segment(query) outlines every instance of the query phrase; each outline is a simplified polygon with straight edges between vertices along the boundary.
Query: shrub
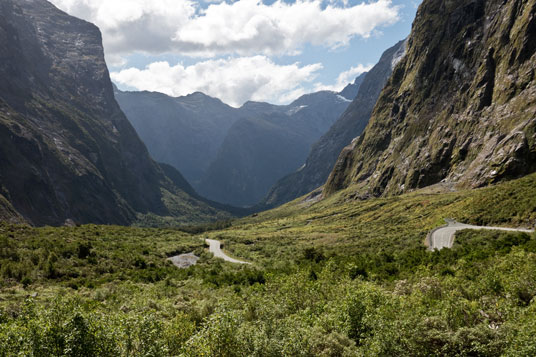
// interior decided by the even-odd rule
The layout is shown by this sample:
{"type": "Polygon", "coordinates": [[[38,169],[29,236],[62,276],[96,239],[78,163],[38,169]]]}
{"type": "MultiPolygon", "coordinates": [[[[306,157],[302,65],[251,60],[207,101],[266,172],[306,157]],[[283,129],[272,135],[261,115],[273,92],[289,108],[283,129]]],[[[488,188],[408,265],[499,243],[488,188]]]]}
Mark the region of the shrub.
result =
{"type": "Polygon", "coordinates": [[[91,253],[92,246],[91,245],[89,242],[84,242],[86,243],[79,243],[77,251],[78,258],[83,259],[87,258],[91,253]]]}

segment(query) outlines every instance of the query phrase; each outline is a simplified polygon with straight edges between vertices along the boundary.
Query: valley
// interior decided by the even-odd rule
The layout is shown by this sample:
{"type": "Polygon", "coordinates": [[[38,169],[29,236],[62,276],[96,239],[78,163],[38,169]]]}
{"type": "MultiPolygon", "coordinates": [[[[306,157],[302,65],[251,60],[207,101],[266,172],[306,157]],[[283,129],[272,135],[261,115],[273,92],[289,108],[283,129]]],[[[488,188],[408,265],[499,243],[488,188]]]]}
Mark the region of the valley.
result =
{"type": "MultiPolygon", "coordinates": [[[[115,97],[122,109],[153,157],[158,161],[172,166],[181,172],[200,195],[216,202],[240,207],[257,205],[280,178],[297,170],[302,166],[311,147],[331,126],[350,104],[352,98],[347,98],[334,91],[322,91],[302,96],[287,105],[275,105],[267,103],[249,101],[238,109],[201,93],[175,98],[160,93],[142,92],[124,92],[114,88],[115,97]]],[[[341,92],[349,96],[356,95],[365,75],[361,75],[341,92]]]]}
{"type": "Polygon", "coordinates": [[[468,230],[459,232],[452,248],[429,253],[423,244],[428,230],[441,224],[444,216],[481,225],[527,226],[536,220],[535,174],[525,178],[482,189],[451,192],[424,190],[395,197],[373,199],[356,204],[352,189],[345,190],[316,206],[305,206],[300,199],[278,209],[236,221],[226,229],[191,234],[178,230],[96,226],[34,228],[4,224],[0,227],[2,287],[0,295],[0,350],[8,355],[17,351],[35,351],[35,345],[51,350],[80,347],[99,355],[147,354],[157,348],[159,355],[237,355],[261,354],[269,350],[274,354],[311,355],[326,353],[413,355],[417,351],[456,355],[469,348],[486,355],[529,353],[533,347],[533,305],[530,300],[535,296],[536,235],[524,233],[468,230]],[[236,264],[213,258],[202,242],[207,238],[221,240],[233,256],[252,261],[254,265],[236,264]],[[179,270],[165,257],[193,251],[199,258],[197,265],[179,270]],[[391,343],[393,336],[404,338],[404,343],[391,343]],[[263,340],[260,346],[249,338],[263,340]]]}
{"type": "Polygon", "coordinates": [[[381,0],[354,4],[230,2],[208,4],[155,2],[115,3],[90,1],[4,0],[0,1],[0,183],[0,356],[179,356],[190,357],[355,356],[536,356],[536,53],[536,0],[429,0],[401,3],[381,0]],[[384,51],[375,65],[359,64],[353,50],[391,41],[408,20],[413,20],[410,36],[384,51]],[[166,91],[121,90],[111,82],[110,75],[119,82],[166,91]],[[336,76],[324,67],[350,58],[352,65],[336,76]],[[233,99],[235,108],[198,90],[202,89],[233,99]],[[286,104],[276,105],[251,99],[277,97],[286,104]],[[337,85],[325,85],[326,72],[337,85]],[[197,91],[181,96],[195,82],[197,91]],[[71,11],[100,25],[67,14],[71,11]],[[235,5],[245,11],[237,19],[235,5]],[[181,50],[189,57],[175,57],[181,50]]]}

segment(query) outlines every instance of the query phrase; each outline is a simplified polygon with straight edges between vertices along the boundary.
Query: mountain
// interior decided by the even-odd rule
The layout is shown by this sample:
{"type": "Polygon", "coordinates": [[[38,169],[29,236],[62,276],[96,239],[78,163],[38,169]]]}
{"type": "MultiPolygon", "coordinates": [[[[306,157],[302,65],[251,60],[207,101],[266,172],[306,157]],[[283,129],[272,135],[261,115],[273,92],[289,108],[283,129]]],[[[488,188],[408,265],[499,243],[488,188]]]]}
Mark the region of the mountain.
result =
{"type": "MultiPolygon", "coordinates": [[[[394,46],[384,52],[379,61],[368,73],[359,77],[354,84],[359,84],[357,94],[352,102],[341,116],[333,125],[312,147],[304,166],[297,171],[279,180],[272,188],[261,204],[262,207],[274,207],[306,194],[314,190],[325,183],[342,149],[351,143],[353,139],[360,135],[369,121],[372,111],[380,93],[391,74],[395,64],[403,56],[405,49],[405,42],[401,41],[394,46]]],[[[355,88],[347,87],[343,92],[355,88]]]]}
{"type": "Polygon", "coordinates": [[[377,103],[368,126],[353,148],[342,154],[324,189],[327,195],[356,183],[357,195],[364,197],[395,194],[441,182],[448,187],[478,187],[499,181],[517,177],[536,171],[536,0],[459,0],[455,1],[425,0],[420,7],[408,41],[407,54],[396,67],[377,103]]]}
{"type": "Polygon", "coordinates": [[[44,0],[21,1],[3,0],[0,4],[0,125],[0,194],[9,204],[1,203],[3,213],[14,210],[28,222],[37,225],[60,225],[69,219],[79,223],[131,224],[146,216],[171,216],[178,221],[207,220],[230,215],[211,207],[188,194],[189,186],[179,187],[166,176],[160,166],[151,159],[146,148],[120,109],[115,99],[104,57],[100,32],[96,26],[68,15],[44,0]]]}
{"type": "Polygon", "coordinates": [[[280,178],[297,169],[304,163],[311,146],[333,123],[347,107],[351,101],[338,93],[327,91],[322,91],[316,93],[304,95],[289,105],[279,106],[264,103],[248,102],[239,110],[245,115],[231,126],[216,158],[209,168],[205,177],[196,188],[200,194],[212,200],[238,206],[247,206],[256,204],[265,196],[271,186],[280,178]]]}
{"type": "Polygon", "coordinates": [[[325,133],[350,102],[361,85],[364,75],[360,75],[340,93],[322,91],[302,96],[289,105],[277,105],[261,102],[248,102],[239,108],[230,107],[219,100],[197,92],[183,97],[171,97],[157,92],[127,92],[114,88],[115,98],[151,154],[157,161],[168,164],[179,170],[201,195],[222,203],[245,206],[257,203],[277,180],[302,165],[312,143],[325,133]]]}
{"type": "Polygon", "coordinates": [[[240,111],[225,104],[218,99],[213,98],[198,92],[186,96],[174,98],[161,93],[151,92],[124,92],[115,88],[115,97],[122,109],[155,160],[171,165],[179,170],[189,182],[195,184],[201,179],[211,163],[215,158],[227,132],[234,122],[240,118],[240,111]]]}
{"type": "Polygon", "coordinates": [[[6,222],[11,223],[20,224],[25,222],[24,218],[16,211],[8,200],[2,195],[0,195],[0,222],[6,222]]]}
{"type": "Polygon", "coordinates": [[[342,96],[351,100],[355,99],[358,93],[359,89],[365,78],[367,74],[367,72],[365,72],[358,76],[353,83],[348,84],[340,93],[342,96]]]}

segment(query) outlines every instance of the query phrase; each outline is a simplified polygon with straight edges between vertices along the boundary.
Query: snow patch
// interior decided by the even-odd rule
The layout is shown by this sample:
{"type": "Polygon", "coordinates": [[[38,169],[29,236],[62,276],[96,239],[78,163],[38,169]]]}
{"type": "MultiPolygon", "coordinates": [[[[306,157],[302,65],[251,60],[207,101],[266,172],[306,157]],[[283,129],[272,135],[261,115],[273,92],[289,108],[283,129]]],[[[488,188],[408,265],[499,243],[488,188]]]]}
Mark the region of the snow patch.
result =
{"type": "Polygon", "coordinates": [[[298,106],[294,107],[287,111],[287,115],[291,115],[295,114],[305,108],[309,106],[307,105],[300,105],[302,106],[298,106]]]}
{"type": "Polygon", "coordinates": [[[350,100],[345,97],[341,95],[337,95],[337,98],[342,101],[345,102],[352,102],[352,100],[350,100]]]}

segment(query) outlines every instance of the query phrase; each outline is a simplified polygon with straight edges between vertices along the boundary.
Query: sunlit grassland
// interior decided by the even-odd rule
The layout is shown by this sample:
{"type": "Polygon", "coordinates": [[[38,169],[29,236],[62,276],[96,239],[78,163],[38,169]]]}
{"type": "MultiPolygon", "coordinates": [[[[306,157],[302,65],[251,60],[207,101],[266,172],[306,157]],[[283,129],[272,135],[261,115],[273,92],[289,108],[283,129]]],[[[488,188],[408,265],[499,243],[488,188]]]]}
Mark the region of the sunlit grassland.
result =
{"type": "Polygon", "coordinates": [[[223,240],[227,249],[237,256],[244,257],[261,265],[274,263],[274,260],[288,260],[296,255],[296,251],[308,247],[323,248],[327,253],[340,254],[370,253],[382,251],[393,252],[403,249],[424,247],[424,243],[427,233],[433,228],[444,224],[444,218],[453,218],[461,222],[482,225],[499,225],[513,227],[533,227],[536,223],[536,175],[531,175],[524,178],[485,188],[452,192],[446,192],[441,187],[424,189],[400,196],[362,200],[352,198],[354,192],[351,188],[314,204],[303,203],[302,198],[274,210],[233,222],[233,227],[220,231],[208,232],[200,236],[223,240]]]}

